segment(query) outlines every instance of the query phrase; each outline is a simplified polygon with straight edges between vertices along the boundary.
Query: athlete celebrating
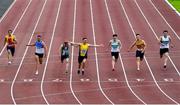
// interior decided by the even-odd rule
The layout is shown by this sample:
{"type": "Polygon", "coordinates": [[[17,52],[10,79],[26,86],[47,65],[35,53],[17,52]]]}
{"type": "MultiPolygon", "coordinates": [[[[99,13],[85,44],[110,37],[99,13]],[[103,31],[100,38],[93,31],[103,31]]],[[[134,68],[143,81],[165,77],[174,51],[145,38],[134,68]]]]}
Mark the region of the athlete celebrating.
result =
{"type": "MultiPolygon", "coordinates": [[[[163,54],[164,56],[164,67],[165,69],[167,64],[169,53],[169,48],[170,44],[171,42],[172,43],[171,39],[172,38],[168,35],[168,31],[166,30],[163,31],[163,36],[160,36],[159,40],[160,48],[160,58],[163,58],[163,54]]],[[[174,46],[171,44],[171,48],[172,47],[174,46]]]]}
{"type": "Polygon", "coordinates": [[[69,56],[70,58],[69,49],[70,43],[66,42],[62,43],[64,44],[61,44],[60,48],[61,62],[61,63],[65,62],[63,61],[66,60],[66,68],[65,73],[68,73],[69,63],[69,56]]]}
{"type": "Polygon", "coordinates": [[[88,56],[88,53],[89,47],[100,47],[104,46],[102,44],[100,45],[94,45],[90,44],[87,42],[87,38],[83,38],[82,41],[84,42],[80,43],[75,43],[71,42],[70,41],[71,45],[80,47],[79,48],[79,52],[78,61],[79,64],[77,73],[80,74],[82,70],[82,75],[84,75],[85,64],[87,60],[88,56]]]}
{"type": "Polygon", "coordinates": [[[4,45],[7,46],[8,58],[8,64],[11,64],[12,63],[11,59],[12,61],[12,57],[14,57],[15,50],[15,46],[17,43],[15,36],[15,35],[12,34],[12,30],[8,30],[8,35],[5,36],[4,45]]]}
{"type": "Polygon", "coordinates": [[[135,45],[137,48],[136,53],[136,57],[137,69],[139,72],[140,68],[140,64],[144,57],[144,56],[146,45],[145,41],[140,38],[140,34],[136,34],[136,40],[131,46],[128,51],[128,52],[132,50],[134,47],[135,45]]]}
{"type": "Polygon", "coordinates": [[[111,48],[112,64],[112,71],[116,70],[115,69],[115,65],[119,57],[119,54],[121,45],[120,41],[117,37],[117,34],[114,34],[113,37],[113,39],[109,41],[109,45],[111,48]]]}
{"type": "Polygon", "coordinates": [[[35,51],[36,67],[36,73],[34,74],[38,75],[38,72],[39,64],[42,64],[43,60],[43,57],[47,56],[46,55],[47,48],[44,42],[44,40],[43,42],[41,38],[42,36],[41,35],[37,35],[37,39],[35,43],[28,45],[25,46],[35,46],[36,50],[35,51]]]}

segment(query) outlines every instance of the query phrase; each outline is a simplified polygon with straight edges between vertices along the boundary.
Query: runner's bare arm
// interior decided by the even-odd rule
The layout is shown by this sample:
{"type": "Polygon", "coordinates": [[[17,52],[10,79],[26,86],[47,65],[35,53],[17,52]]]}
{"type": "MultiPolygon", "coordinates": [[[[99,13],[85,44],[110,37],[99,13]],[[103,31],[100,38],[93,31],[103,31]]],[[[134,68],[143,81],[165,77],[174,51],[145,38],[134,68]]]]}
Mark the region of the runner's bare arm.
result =
{"type": "Polygon", "coordinates": [[[35,46],[35,42],[34,44],[25,45],[28,46],[35,46]]]}
{"type": "Polygon", "coordinates": [[[175,45],[173,42],[171,37],[169,35],[170,45],[172,47],[172,49],[175,45]]]}
{"type": "Polygon", "coordinates": [[[76,47],[80,45],[81,43],[69,42],[67,43],[70,43],[71,46],[75,46],[76,47]]]}
{"type": "Polygon", "coordinates": [[[104,45],[103,44],[97,45],[89,44],[89,47],[103,47],[104,45]]]}
{"type": "Polygon", "coordinates": [[[128,52],[132,50],[134,47],[136,43],[136,40],[130,47],[128,50],[128,52]]]}

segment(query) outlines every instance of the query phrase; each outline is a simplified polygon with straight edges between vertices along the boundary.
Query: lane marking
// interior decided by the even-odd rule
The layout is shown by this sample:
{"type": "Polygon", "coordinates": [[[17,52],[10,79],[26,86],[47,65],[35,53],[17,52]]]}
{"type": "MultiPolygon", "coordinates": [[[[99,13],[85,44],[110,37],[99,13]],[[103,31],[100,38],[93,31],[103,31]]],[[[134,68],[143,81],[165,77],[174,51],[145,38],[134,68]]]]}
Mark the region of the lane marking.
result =
{"type": "MultiPolygon", "coordinates": [[[[97,49],[95,46],[94,50],[95,48],[95,56],[96,62],[95,61],[96,65],[96,66],[98,81],[98,85],[100,89],[100,90],[105,97],[110,103],[114,105],[114,104],[104,92],[101,86],[99,71],[99,66],[97,53],[97,49]]],[[[95,26],[94,23],[94,15],[93,11],[92,0],[90,0],[90,9],[91,15],[92,29],[93,33],[94,45],[97,45],[96,40],[95,26]]]]}
{"type": "MultiPolygon", "coordinates": [[[[130,85],[127,77],[126,70],[124,66],[124,63],[122,59],[121,53],[119,53],[119,58],[122,66],[123,72],[125,77],[126,83],[128,87],[132,93],[132,95],[133,93],[135,97],[144,104],[146,104],[133,90],[130,85]]],[[[107,1],[105,0],[106,7],[107,13],[108,11],[108,15],[110,22],[110,24],[112,24],[112,20],[110,15],[107,3],[107,1]]],[[[124,8],[124,7],[121,1],[119,0],[119,2],[123,9],[123,11],[125,11],[124,8]]],[[[115,33],[113,25],[111,25],[111,27],[113,34],[115,33]]],[[[127,12],[123,12],[125,13],[127,12]]],[[[122,45],[122,44],[121,43],[121,45],[122,45]]]]}
{"type": "Polygon", "coordinates": [[[46,61],[45,66],[43,72],[43,74],[41,82],[41,92],[44,99],[48,105],[49,105],[49,103],[45,96],[43,88],[43,84],[44,82],[45,76],[47,69],[48,64],[50,55],[53,42],[56,30],[57,23],[59,16],[60,11],[62,2],[62,0],[59,1],[58,9],[56,17],[54,26],[52,35],[49,47],[49,49],[46,61]]]}
{"type": "MultiPolygon", "coordinates": [[[[80,105],[82,105],[82,104],[78,98],[77,98],[76,94],[75,94],[72,86],[73,72],[72,73],[73,69],[73,64],[74,66],[73,62],[74,64],[73,58],[74,60],[74,46],[72,46],[71,60],[70,74],[70,88],[71,92],[76,100],[80,105]]],[[[77,4],[77,0],[74,0],[74,12],[73,16],[74,14],[73,19],[73,31],[72,35],[73,33],[72,38],[72,42],[76,41],[75,40],[76,25],[76,18],[77,4]]]]}
{"type": "MultiPolygon", "coordinates": [[[[26,47],[26,49],[23,56],[19,66],[15,75],[15,76],[11,85],[11,97],[13,101],[13,104],[17,105],[16,104],[16,103],[14,95],[14,91],[13,88],[14,90],[14,85],[16,80],[21,68],[26,55],[29,48],[30,47],[26,47]]],[[[41,10],[40,14],[38,18],[35,26],[30,39],[28,43],[29,44],[30,44],[33,37],[35,31],[38,25],[43,12],[46,4],[47,0],[45,0],[45,1],[41,10]]]]}

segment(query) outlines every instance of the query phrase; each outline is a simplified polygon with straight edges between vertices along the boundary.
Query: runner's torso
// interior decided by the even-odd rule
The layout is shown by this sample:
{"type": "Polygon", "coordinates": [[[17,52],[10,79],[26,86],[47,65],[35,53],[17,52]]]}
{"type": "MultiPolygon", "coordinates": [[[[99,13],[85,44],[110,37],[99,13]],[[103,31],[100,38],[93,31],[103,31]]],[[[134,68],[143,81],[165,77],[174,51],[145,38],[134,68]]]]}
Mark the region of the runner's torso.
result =
{"type": "Polygon", "coordinates": [[[88,48],[89,48],[89,44],[82,44],[84,43],[80,44],[79,49],[79,55],[82,56],[87,56],[88,48]]]}
{"type": "Polygon", "coordinates": [[[13,35],[10,36],[8,35],[5,36],[6,40],[7,46],[14,47],[15,47],[15,36],[13,35]]]}
{"type": "Polygon", "coordinates": [[[45,42],[41,41],[36,41],[35,43],[36,51],[35,52],[39,54],[43,54],[44,52],[44,44],[43,43],[45,42]]]}
{"type": "Polygon", "coordinates": [[[61,54],[64,55],[62,56],[69,55],[69,46],[65,46],[63,43],[62,48],[61,52],[62,50],[61,54]]]}
{"type": "Polygon", "coordinates": [[[114,40],[109,41],[111,42],[111,52],[119,52],[120,50],[120,44],[119,46],[120,42],[119,40],[114,41],[114,40]]]}
{"type": "Polygon", "coordinates": [[[144,40],[140,39],[141,40],[137,40],[135,44],[136,45],[138,50],[140,50],[144,49],[145,45],[145,44],[144,40]]]}
{"type": "Polygon", "coordinates": [[[169,44],[170,40],[169,36],[166,37],[162,36],[161,39],[160,43],[161,41],[160,46],[161,49],[165,48],[169,48],[169,44]]]}

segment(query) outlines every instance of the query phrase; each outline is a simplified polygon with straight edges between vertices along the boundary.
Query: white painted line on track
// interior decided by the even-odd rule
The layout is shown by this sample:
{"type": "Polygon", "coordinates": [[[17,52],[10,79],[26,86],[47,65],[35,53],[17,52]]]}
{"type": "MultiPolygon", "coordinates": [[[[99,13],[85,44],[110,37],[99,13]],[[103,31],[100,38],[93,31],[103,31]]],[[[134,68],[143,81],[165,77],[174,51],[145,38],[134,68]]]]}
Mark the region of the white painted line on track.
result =
{"type": "MultiPolygon", "coordinates": [[[[170,97],[161,89],[154,76],[151,68],[146,58],[146,57],[145,55],[144,59],[148,67],[152,77],[155,83],[158,88],[165,96],[171,100],[171,97],[170,97]]],[[[134,37],[136,37],[135,34],[135,32],[130,21],[126,11],[125,10],[124,8],[123,10],[125,14],[129,24],[133,32],[134,37]]],[[[122,4],[123,8],[125,7],[123,6],[122,4]]],[[[173,99],[172,101],[174,102],[173,99]]]]}
{"type": "MultiPolygon", "coordinates": [[[[124,64],[122,58],[121,53],[119,53],[119,57],[122,67],[125,78],[126,82],[128,87],[132,93],[132,95],[133,93],[135,97],[144,104],[146,104],[133,90],[130,85],[126,74],[126,70],[124,66],[124,64]]],[[[108,15],[110,21],[111,27],[113,34],[115,33],[114,28],[113,26],[111,17],[109,11],[108,7],[107,2],[108,1],[104,0],[105,2],[106,8],[108,15]]],[[[121,4],[122,5],[121,1],[119,1],[121,4]]],[[[124,10],[124,7],[123,8],[124,10]]]]}
{"type": "MultiPolygon", "coordinates": [[[[73,62],[74,54],[74,46],[72,46],[71,60],[70,74],[70,85],[71,93],[72,93],[74,97],[80,105],[82,105],[82,104],[74,92],[72,85],[73,73],[73,64],[74,60],[73,62]]],[[[74,0],[75,4],[74,2],[74,10],[73,23],[73,31],[72,42],[76,41],[75,40],[76,24],[76,19],[77,5],[77,0],[74,0]]]]}
{"type": "MultiPolygon", "coordinates": [[[[150,23],[143,12],[136,0],[134,0],[136,5],[137,5],[138,8],[141,13],[149,26],[156,38],[158,41],[158,37],[156,33],[152,27],[150,23]]],[[[174,67],[179,76],[180,76],[180,73],[173,61],[169,55],[168,57],[170,61],[174,67]]]]}
{"type": "Polygon", "coordinates": [[[5,17],[6,17],[8,13],[14,5],[15,4],[17,0],[14,0],[13,2],[3,15],[0,20],[0,24],[2,22],[5,17]]]}
{"type": "MultiPolygon", "coordinates": [[[[30,1],[24,11],[17,23],[14,29],[13,30],[12,34],[14,34],[15,31],[19,25],[19,24],[24,16],[32,1],[33,0],[30,0],[30,1]]],[[[4,46],[0,53],[0,57],[4,51],[6,47],[7,46],[4,46]]]]}
{"type": "MultiPolygon", "coordinates": [[[[25,57],[27,53],[29,47],[26,47],[26,49],[23,56],[19,66],[16,73],[12,83],[11,86],[11,97],[13,101],[13,104],[17,105],[16,104],[16,103],[13,91],[15,82],[17,78],[18,75],[23,63],[25,57]]],[[[46,4],[47,0],[45,0],[45,1],[42,8],[39,16],[33,31],[29,41],[28,44],[30,44],[33,37],[35,31],[38,25],[43,12],[46,4]]]]}
{"type": "Polygon", "coordinates": [[[41,92],[43,97],[46,102],[46,104],[50,105],[49,104],[49,103],[45,96],[43,89],[43,85],[45,77],[45,76],[47,69],[48,64],[50,55],[53,42],[56,30],[57,26],[57,22],[59,17],[60,10],[61,8],[62,0],[59,1],[58,9],[56,17],[54,26],[52,35],[49,47],[49,49],[48,53],[47,58],[43,72],[43,74],[41,82],[41,92]]]}
{"type": "MultiPolygon", "coordinates": [[[[99,72],[99,64],[98,63],[97,50],[95,46],[94,50],[95,48],[95,52],[96,66],[98,80],[98,84],[100,89],[102,93],[109,102],[114,105],[114,104],[104,92],[101,86],[99,72]]],[[[93,8],[92,4],[92,0],[90,0],[90,5],[91,17],[92,27],[93,33],[94,45],[96,45],[96,35],[95,31],[94,18],[93,8]]]]}

